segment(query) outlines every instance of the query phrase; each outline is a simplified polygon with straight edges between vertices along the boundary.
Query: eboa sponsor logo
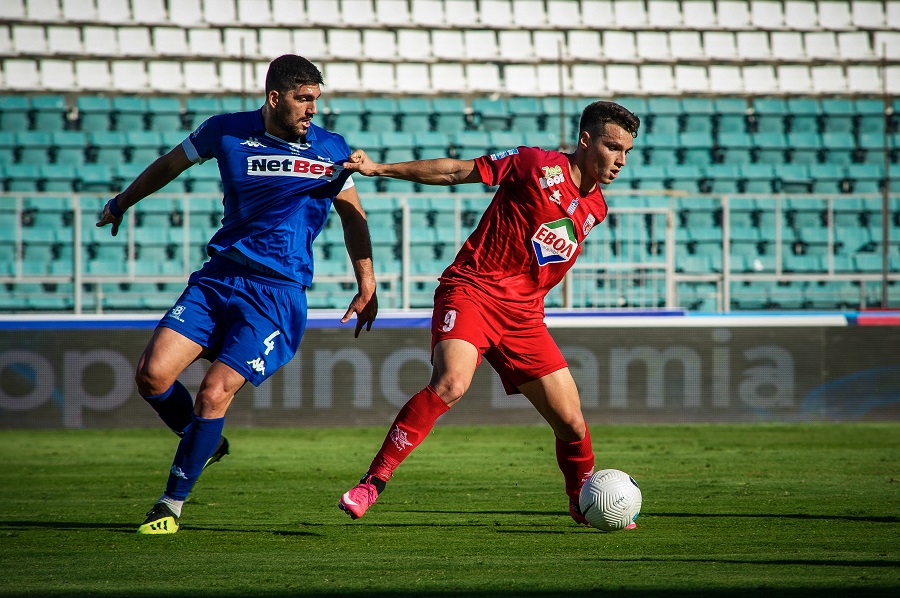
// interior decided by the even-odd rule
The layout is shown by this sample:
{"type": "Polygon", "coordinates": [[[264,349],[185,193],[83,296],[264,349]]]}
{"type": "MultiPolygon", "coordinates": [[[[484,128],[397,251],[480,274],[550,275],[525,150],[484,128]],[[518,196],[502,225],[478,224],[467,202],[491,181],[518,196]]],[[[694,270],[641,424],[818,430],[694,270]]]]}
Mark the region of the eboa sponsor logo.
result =
{"type": "Polygon", "coordinates": [[[295,157],[286,157],[282,155],[274,156],[253,156],[247,158],[247,174],[251,176],[284,176],[330,180],[334,178],[337,169],[333,163],[295,157]]]}
{"type": "Polygon", "coordinates": [[[578,243],[572,219],[564,218],[553,222],[542,224],[532,238],[532,242],[539,265],[543,266],[550,263],[566,262],[573,258],[578,248],[578,243]]]}

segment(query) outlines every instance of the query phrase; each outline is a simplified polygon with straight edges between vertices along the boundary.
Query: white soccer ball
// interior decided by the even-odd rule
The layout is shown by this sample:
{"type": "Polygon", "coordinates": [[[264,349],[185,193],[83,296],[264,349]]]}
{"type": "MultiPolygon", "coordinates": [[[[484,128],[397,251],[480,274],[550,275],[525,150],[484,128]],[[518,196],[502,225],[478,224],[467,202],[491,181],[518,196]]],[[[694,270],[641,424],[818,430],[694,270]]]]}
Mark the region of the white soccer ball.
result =
{"type": "Polygon", "coordinates": [[[630,475],[622,471],[614,469],[604,469],[594,473],[584,484],[580,492],[579,503],[580,510],[591,526],[604,531],[615,531],[623,529],[632,524],[639,515],[642,503],[642,494],[638,485],[630,475]]]}

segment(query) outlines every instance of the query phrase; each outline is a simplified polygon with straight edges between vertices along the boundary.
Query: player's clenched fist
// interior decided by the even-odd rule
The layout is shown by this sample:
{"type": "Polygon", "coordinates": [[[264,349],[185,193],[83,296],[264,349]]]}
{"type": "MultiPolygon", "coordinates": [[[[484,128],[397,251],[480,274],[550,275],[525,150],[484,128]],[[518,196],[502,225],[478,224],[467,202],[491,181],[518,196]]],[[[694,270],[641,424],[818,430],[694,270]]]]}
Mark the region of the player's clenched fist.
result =
{"type": "Polygon", "coordinates": [[[362,149],[356,149],[349,157],[347,161],[342,164],[344,168],[353,172],[357,172],[365,176],[373,176],[375,172],[375,164],[362,149]]]}

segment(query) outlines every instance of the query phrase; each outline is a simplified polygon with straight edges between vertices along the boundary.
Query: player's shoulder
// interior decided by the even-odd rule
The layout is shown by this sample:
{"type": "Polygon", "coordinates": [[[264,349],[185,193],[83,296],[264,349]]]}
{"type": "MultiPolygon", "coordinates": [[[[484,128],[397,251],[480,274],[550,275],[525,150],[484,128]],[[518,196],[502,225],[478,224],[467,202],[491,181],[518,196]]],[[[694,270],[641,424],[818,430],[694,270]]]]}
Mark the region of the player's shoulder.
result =
{"type": "Polygon", "coordinates": [[[555,150],[547,150],[543,148],[537,147],[520,146],[516,148],[501,153],[510,156],[515,156],[515,158],[521,165],[541,165],[554,164],[566,156],[555,150]]]}

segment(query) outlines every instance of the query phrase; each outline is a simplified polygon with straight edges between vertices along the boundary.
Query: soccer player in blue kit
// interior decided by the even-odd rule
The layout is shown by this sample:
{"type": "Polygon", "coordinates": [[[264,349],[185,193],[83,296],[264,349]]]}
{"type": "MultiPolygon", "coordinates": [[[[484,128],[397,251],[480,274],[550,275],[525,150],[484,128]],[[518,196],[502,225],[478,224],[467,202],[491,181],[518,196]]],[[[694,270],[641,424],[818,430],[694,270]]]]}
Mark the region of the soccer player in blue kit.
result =
{"type": "Polygon", "coordinates": [[[206,246],[211,259],[190,276],[186,290],[159,323],[139,361],[135,378],[139,394],[156,410],[163,422],[181,437],[164,492],[137,531],[142,534],[176,534],[184,502],[202,470],[228,453],[228,444],[222,433],[227,410],[235,394],[248,381],[257,386],[294,356],[304,331],[307,313],[306,288],[311,284],[313,273],[312,243],[323,227],[332,205],[341,219],[347,249],[359,287],[341,322],[356,314],[355,337],[364,326],[369,331],[378,311],[368,223],[348,171],[341,168],[351,152],[343,137],[312,124],[323,81],[319,68],[300,56],[284,55],[271,62],[266,76],[266,103],[258,110],[213,116],[200,125],[185,141],[152,163],[121,193],[107,203],[96,226],[110,225],[115,237],[126,210],[171,181],[193,164],[216,158],[224,187],[222,226],[206,246]],[[212,362],[194,399],[177,378],[183,370],[200,357],[212,362]]]}

